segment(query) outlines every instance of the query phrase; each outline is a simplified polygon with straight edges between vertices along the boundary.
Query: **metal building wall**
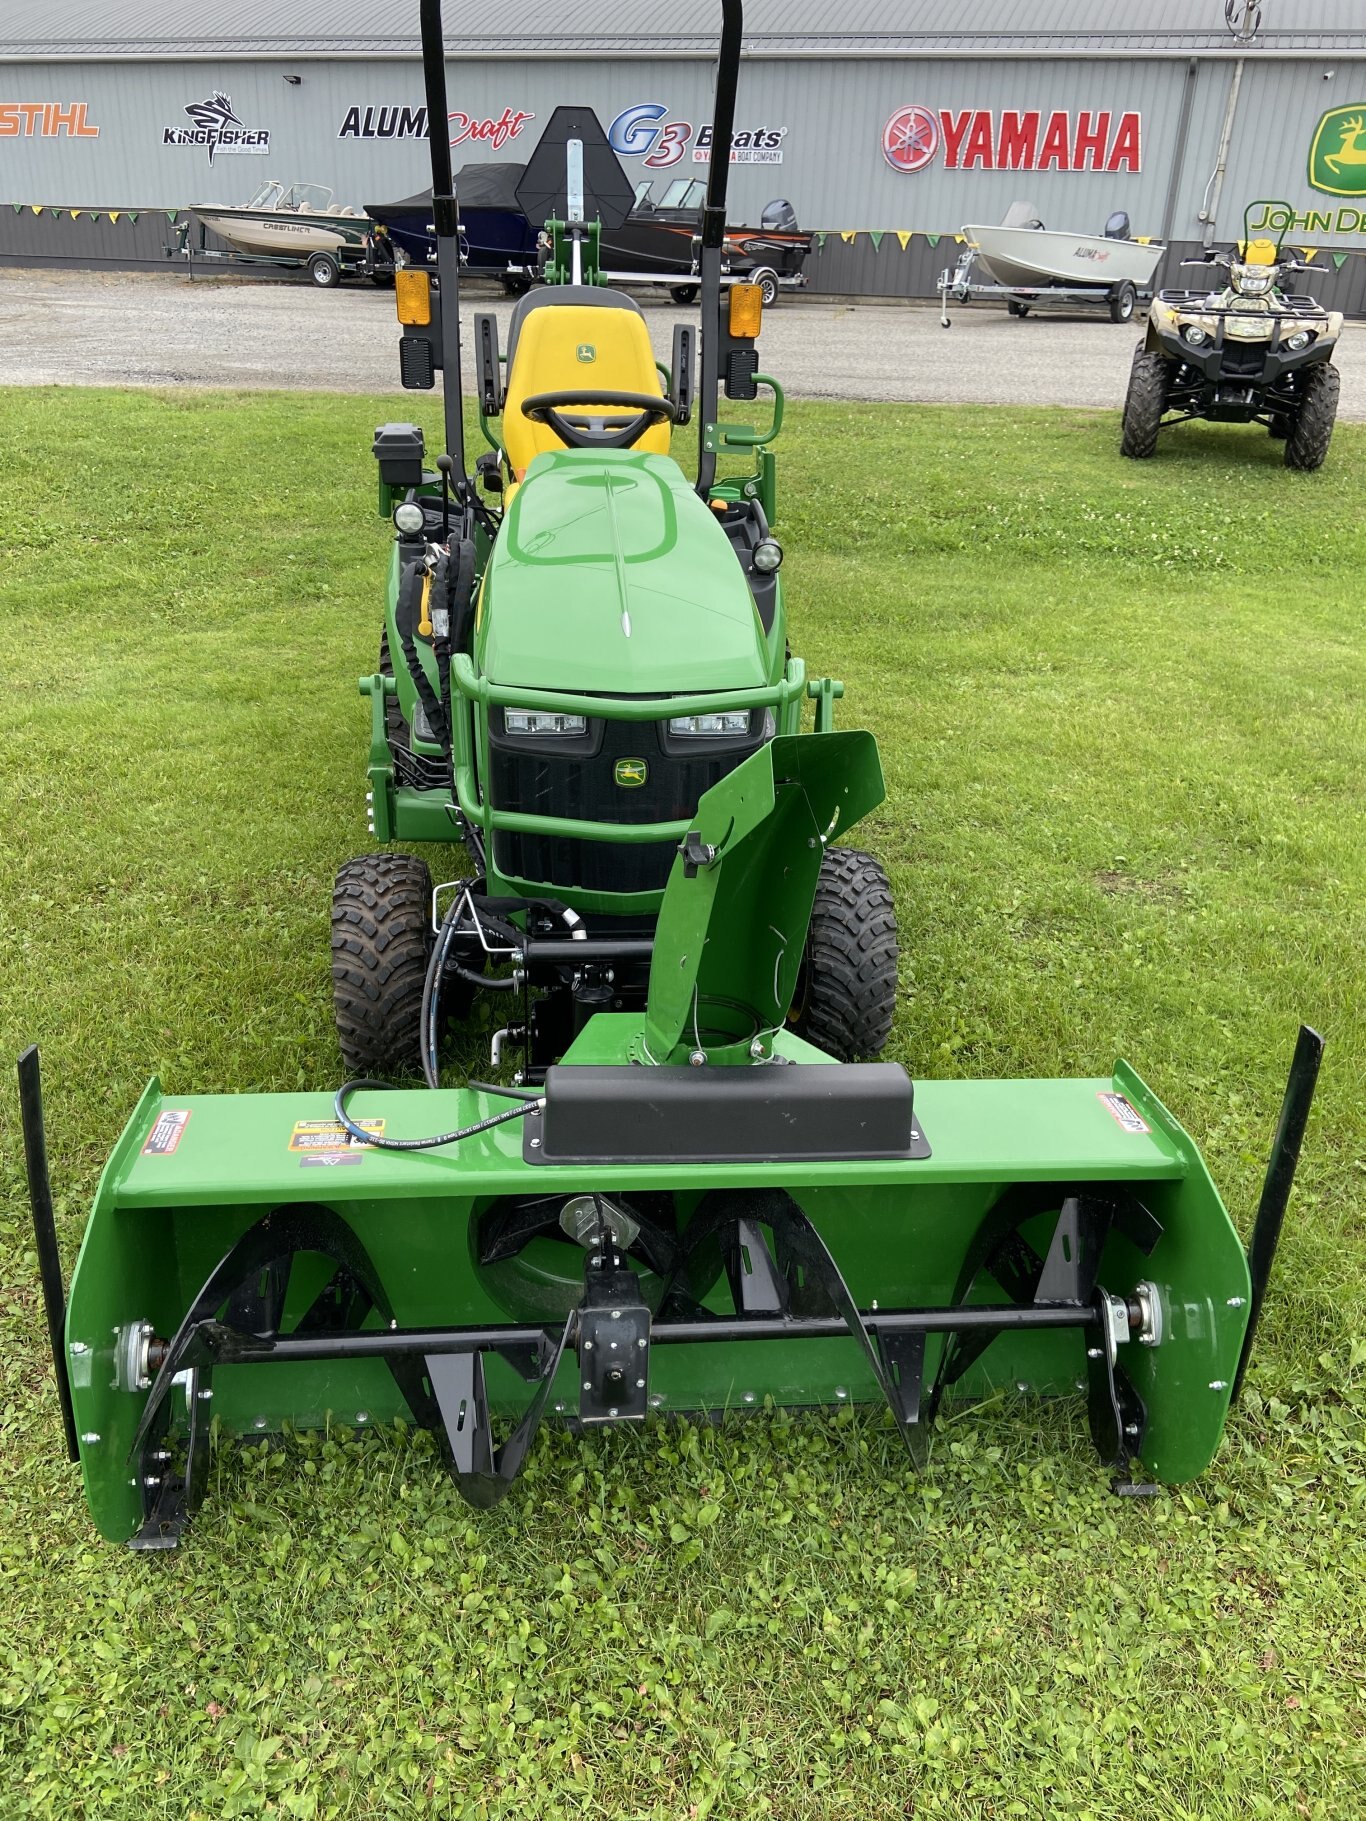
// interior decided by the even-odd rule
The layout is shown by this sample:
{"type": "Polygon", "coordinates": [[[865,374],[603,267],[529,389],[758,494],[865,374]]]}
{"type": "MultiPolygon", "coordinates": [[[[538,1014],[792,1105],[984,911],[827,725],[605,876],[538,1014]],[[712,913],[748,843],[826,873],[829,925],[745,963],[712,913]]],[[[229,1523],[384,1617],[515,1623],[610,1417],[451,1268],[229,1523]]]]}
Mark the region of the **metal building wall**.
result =
{"type": "MultiPolygon", "coordinates": [[[[737,130],[781,134],[782,162],[737,164],[732,171],[733,219],[754,221],[769,197],[789,196],[803,225],[828,234],[809,271],[818,288],[882,295],[924,294],[952,248],[922,238],[953,233],[969,220],[998,220],[1012,201],[1027,196],[1050,224],[1095,230],[1113,208],[1127,209],[1136,233],[1158,235],[1168,223],[1173,240],[1199,242],[1206,231],[1199,218],[1217,155],[1234,61],[1202,59],[1192,78],[1186,58],[1034,58],[1013,56],[869,60],[856,58],[749,59],[743,69],[737,130]],[[1142,171],[1018,171],[948,166],[943,139],[922,169],[898,171],[883,154],[883,131],[895,111],[913,105],[954,117],[966,110],[1023,110],[1142,114],[1142,171]]],[[[423,88],[416,60],[301,60],[295,65],[274,61],[0,64],[0,101],[84,102],[87,137],[6,134],[0,111],[0,256],[68,255],[82,239],[79,223],[18,216],[6,203],[88,209],[179,209],[193,201],[242,201],[267,176],[325,183],[351,204],[398,197],[426,185],[425,142],[338,136],[349,109],[419,107],[423,88]],[[184,109],[217,89],[227,94],[245,127],[270,131],[269,155],[231,155],[163,144],[164,128],[191,125],[184,109]]],[[[712,71],[704,61],[623,59],[614,62],[474,61],[449,67],[450,106],[480,120],[531,113],[514,140],[457,145],[456,162],[525,156],[552,107],[566,98],[593,104],[605,124],[633,105],[660,103],[678,162],[651,167],[641,154],[623,159],[633,179],[704,173],[694,156],[696,129],[710,112],[712,71]]],[[[1246,58],[1214,235],[1225,240],[1237,232],[1245,200],[1281,195],[1299,210],[1331,211],[1331,231],[1304,231],[1304,244],[1366,252],[1350,199],[1319,197],[1305,181],[1309,142],[1324,109],[1366,102],[1366,57],[1350,62],[1246,58]]]]}

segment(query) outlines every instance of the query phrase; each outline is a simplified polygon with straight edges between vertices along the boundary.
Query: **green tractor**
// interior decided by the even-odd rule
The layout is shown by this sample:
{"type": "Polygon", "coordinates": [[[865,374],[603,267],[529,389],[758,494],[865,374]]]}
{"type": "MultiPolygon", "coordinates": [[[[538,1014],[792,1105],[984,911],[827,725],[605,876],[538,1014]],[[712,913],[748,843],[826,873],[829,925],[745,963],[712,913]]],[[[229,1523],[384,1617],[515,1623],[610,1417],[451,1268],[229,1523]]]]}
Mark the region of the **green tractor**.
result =
{"type": "MultiPolygon", "coordinates": [[[[1125,1497],[1196,1477],[1212,1459],[1247,1363],[1309,1111],[1322,1043],[1302,1030],[1247,1253],[1191,1140],[1131,1067],[1092,1080],[918,1081],[892,1061],[843,1062],[793,1029],[835,845],[884,798],[880,757],[868,732],[794,730],[805,679],[752,628],[754,680],[739,667],[738,611],[727,605],[705,650],[649,634],[669,678],[649,670],[643,694],[610,694],[645,612],[634,569],[669,586],[692,616],[702,569],[726,602],[754,592],[728,523],[752,494],[689,487],[665,453],[576,447],[505,466],[502,522],[479,543],[479,511],[456,452],[440,497],[406,480],[402,504],[450,529],[424,574],[413,648],[433,624],[425,697],[403,656],[427,719],[451,710],[451,785],[396,781],[386,708],[400,702],[413,758],[428,759],[414,701],[374,689],[377,831],[445,805],[479,832],[501,908],[445,915],[430,946],[424,923],[394,942],[395,969],[417,941],[429,979],[461,953],[460,985],[484,980],[469,934],[517,969],[567,967],[571,1030],[535,1084],[396,1088],[363,1076],[330,1093],[185,1097],[151,1082],[104,1169],[67,1296],[59,1263],[35,1049],[20,1059],[20,1086],[35,1236],[68,1446],[101,1534],[151,1552],[176,1547],[206,1489],[211,1439],[404,1420],[429,1429],[462,1496],[488,1508],[512,1487],[544,1420],[589,1426],[753,1408],[881,1404],[917,1464],[947,1399],[1084,1397],[1095,1447],[1125,1497]],[[559,717],[545,738],[631,742],[607,749],[612,768],[671,757],[677,722],[731,714],[735,747],[685,772],[678,798],[631,818],[567,813],[558,761],[535,774],[510,732],[522,807],[505,804],[497,766],[509,715],[559,717]],[[547,907],[543,873],[600,845],[609,857],[606,884],[575,870],[583,909],[547,907]],[[575,636],[554,639],[555,689],[517,666],[562,607],[575,636]],[[642,981],[634,1004],[605,973],[597,1000],[576,989],[582,967],[632,965],[642,981]],[[471,558],[483,566],[472,645],[454,639],[471,558]],[[620,890],[625,862],[667,845],[637,894],[620,890]]],[[[664,421],[663,393],[572,401],[567,388],[540,409],[593,436],[618,412],[664,421]]],[[[724,0],[713,174],[725,168],[741,27],[741,0],[724,0]]],[[[450,351],[454,311],[437,316],[431,287],[407,286],[412,370],[450,351]]],[[[431,118],[442,118],[440,0],[422,0],[431,118]]],[[[438,185],[434,204],[449,261],[455,200],[438,185]]],[[[703,259],[714,295],[720,213],[711,213],[703,259]]],[[[536,304],[519,326],[574,308],[562,299],[536,304]]],[[[703,351],[703,391],[721,358],[703,351]]]]}
{"type": "MultiPolygon", "coordinates": [[[[758,370],[759,288],[721,282],[728,161],[711,160],[702,232],[700,386],[694,325],[675,325],[670,367],[657,366],[644,317],[632,298],[606,287],[597,270],[599,231],[616,227],[632,206],[632,188],[591,109],[556,109],[517,191],[527,215],[547,221],[547,281],[517,302],[502,359],[494,315],[474,317],[480,419],[489,449],[466,471],[457,322],[459,263],[453,221],[435,203],[439,272],[405,270],[397,284],[403,384],[424,389],[444,374],[446,453],[429,474],[420,427],[387,423],[376,434],[381,509],[395,525],[379,671],[360,683],[371,704],[369,824],[378,841],[462,844],[469,874],[434,887],[426,861],[405,853],[377,852],[348,861],[335,882],[331,941],[336,1023],[346,1066],[361,1073],[423,1072],[437,1085],[442,1027],[487,993],[500,1009],[491,1060],[519,1051],[518,1081],[538,1083],[595,1012],[643,1007],[657,919],[674,855],[705,792],[771,740],[797,735],[811,697],[817,734],[829,732],[839,683],[809,678],[790,646],[776,519],[774,443],[784,416],[781,387],[758,370]],[[772,395],[771,420],[761,428],[719,421],[718,396],[752,401],[763,387],[772,395]],[[696,475],[684,474],[670,440],[695,415],[701,420],[696,475]],[[718,476],[718,457],[745,455],[745,472],[718,476]]],[[[855,848],[826,850],[790,1025],[844,1061],[880,1053],[893,1020],[898,948],[893,900],[881,865],[855,848]]],[[[738,48],[727,38],[718,71],[717,121],[733,117],[738,48]]],[[[449,148],[432,140],[434,196],[450,191],[449,148]]],[[[442,70],[428,68],[431,118],[444,117],[442,70]]]]}

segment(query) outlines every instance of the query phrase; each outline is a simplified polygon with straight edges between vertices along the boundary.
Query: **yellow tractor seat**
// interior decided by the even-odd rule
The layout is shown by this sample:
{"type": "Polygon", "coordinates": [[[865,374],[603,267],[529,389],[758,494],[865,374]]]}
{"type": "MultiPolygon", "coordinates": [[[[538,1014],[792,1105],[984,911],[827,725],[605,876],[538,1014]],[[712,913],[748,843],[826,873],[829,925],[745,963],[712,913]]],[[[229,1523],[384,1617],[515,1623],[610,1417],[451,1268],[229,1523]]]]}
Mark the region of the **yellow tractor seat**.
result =
{"type": "MultiPolygon", "coordinates": [[[[536,455],[565,447],[550,425],[533,423],[521,414],[524,399],[555,390],[627,392],[665,396],[643,316],[633,300],[608,288],[585,286],[554,286],[528,293],[517,303],[509,328],[506,393],[503,410],[503,450],[517,482],[536,455]]],[[[634,446],[641,451],[667,455],[670,447],[670,424],[650,425],[634,446]]]]}

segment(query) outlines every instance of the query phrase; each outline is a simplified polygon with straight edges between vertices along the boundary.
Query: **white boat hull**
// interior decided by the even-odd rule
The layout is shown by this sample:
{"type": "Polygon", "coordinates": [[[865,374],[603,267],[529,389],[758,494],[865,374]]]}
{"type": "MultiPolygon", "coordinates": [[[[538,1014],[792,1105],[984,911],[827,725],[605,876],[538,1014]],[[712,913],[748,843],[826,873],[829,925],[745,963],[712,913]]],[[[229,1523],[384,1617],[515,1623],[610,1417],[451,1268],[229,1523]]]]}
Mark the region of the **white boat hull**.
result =
{"type": "Polygon", "coordinates": [[[999,285],[1024,289],[1041,289],[1054,286],[1093,287],[1107,291],[1127,281],[1137,289],[1149,285],[1166,246],[1098,236],[1075,235],[1053,230],[967,224],[961,230],[968,242],[976,248],[979,263],[999,285]]]}
{"type": "Polygon", "coordinates": [[[368,222],[362,217],[335,217],[324,214],[269,212],[254,213],[231,208],[193,206],[190,211],[205,227],[245,254],[306,258],[317,252],[338,252],[341,248],[362,246],[368,222]]]}

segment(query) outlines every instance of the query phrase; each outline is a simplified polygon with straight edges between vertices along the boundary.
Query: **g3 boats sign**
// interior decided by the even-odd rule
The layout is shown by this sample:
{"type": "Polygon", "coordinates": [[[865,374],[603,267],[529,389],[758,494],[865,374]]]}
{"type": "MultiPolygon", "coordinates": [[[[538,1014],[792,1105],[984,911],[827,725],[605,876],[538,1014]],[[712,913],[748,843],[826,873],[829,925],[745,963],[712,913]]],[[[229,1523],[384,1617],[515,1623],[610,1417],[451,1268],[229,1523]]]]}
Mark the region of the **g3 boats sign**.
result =
{"type": "Polygon", "coordinates": [[[896,171],[909,175],[939,161],[946,170],[999,170],[1093,172],[1141,171],[1142,119],[1139,110],[1051,110],[934,109],[920,104],[909,104],[894,111],[883,128],[881,144],[885,161],[896,171]]]}

